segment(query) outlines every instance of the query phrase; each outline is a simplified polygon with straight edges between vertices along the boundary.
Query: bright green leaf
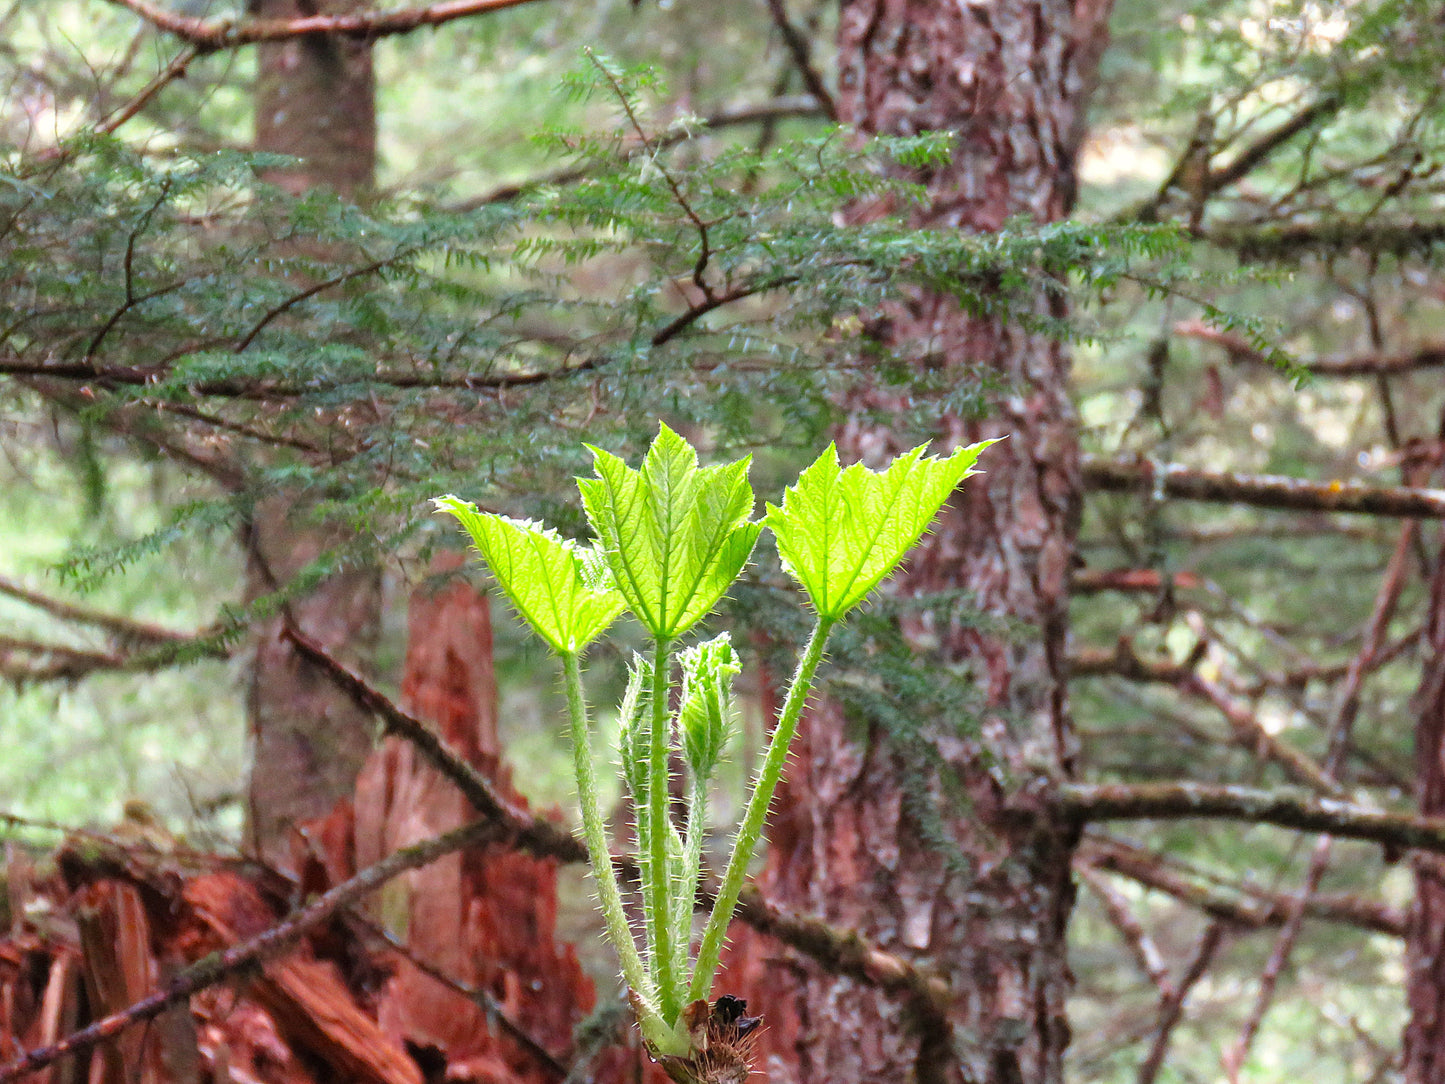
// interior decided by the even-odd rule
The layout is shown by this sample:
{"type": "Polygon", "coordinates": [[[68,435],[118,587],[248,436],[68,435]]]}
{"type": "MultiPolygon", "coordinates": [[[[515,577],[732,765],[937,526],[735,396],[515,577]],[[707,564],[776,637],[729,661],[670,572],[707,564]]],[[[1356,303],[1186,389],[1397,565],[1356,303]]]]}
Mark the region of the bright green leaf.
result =
{"type": "Polygon", "coordinates": [[[963,479],[976,472],[972,468],[982,451],[995,441],[986,441],[959,449],[944,459],[925,455],[923,445],[900,456],[882,472],[873,472],[859,462],[841,469],[835,446],[830,445],[785,493],[781,508],[770,504],[764,522],[775,536],[785,568],[803,587],[820,617],[837,621],[860,602],[894,569],[926,530],[945,500],[963,479]]]}
{"type": "Polygon", "coordinates": [[[519,613],[554,650],[563,655],[579,653],[611,623],[626,605],[623,598],[608,580],[606,568],[594,555],[539,524],[482,512],[453,495],[435,499],[437,507],[456,516],[471,536],[490,569],[519,613]]]}
{"type": "Polygon", "coordinates": [[[619,457],[591,446],[597,478],[578,480],[584,507],[628,607],[656,639],[670,641],[688,629],[712,609],[748,561],[761,527],[748,521],[754,499],[747,479],[750,457],[729,464],[698,468],[696,452],[686,441],[663,424],[640,469],[629,468],[619,457]]]}

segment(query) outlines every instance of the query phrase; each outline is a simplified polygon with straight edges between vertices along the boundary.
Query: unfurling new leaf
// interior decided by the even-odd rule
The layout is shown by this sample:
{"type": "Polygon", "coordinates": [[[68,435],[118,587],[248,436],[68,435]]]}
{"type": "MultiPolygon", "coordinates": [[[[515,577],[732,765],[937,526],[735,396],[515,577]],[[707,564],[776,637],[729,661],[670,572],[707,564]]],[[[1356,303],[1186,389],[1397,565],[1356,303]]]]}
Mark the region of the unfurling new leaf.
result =
{"type": "Polygon", "coordinates": [[[710,778],[719,760],[730,729],[732,712],[731,695],[732,679],[741,669],[733,651],[729,634],[723,633],[716,638],[683,651],[680,660],[683,673],[682,704],[679,713],[679,727],[685,761],[695,776],[704,781],[710,778]]]}

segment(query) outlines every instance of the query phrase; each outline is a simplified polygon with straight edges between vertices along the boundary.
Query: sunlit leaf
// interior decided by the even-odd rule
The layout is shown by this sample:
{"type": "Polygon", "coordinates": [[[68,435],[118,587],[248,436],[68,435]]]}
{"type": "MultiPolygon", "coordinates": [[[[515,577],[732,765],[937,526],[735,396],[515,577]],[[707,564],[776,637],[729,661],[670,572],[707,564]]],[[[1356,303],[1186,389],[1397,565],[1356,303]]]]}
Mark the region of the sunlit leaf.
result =
{"type": "Polygon", "coordinates": [[[695,449],[664,424],[639,469],[632,469],[613,454],[591,446],[597,478],[578,480],[584,507],[628,607],[656,639],[671,640],[687,630],[711,610],[747,563],[761,526],[748,521],[754,498],[747,478],[750,456],[729,464],[699,468],[695,449]]]}
{"type": "Polygon", "coordinates": [[[802,585],[820,617],[837,620],[862,601],[900,562],[925,531],[946,499],[963,479],[976,472],[972,466],[992,440],[961,448],[945,458],[926,456],[923,445],[901,456],[879,473],[859,463],[840,468],[836,447],[831,444],[785,493],[781,508],[770,504],[763,522],[775,535],[785,570],[802,585]]]}
{"type": "Polygon", "coordinates": [[[435,499],[437,507],[456,516],[466,529],[505,593],[523,618],[559,654],[577,654],[604,630],[624,608],[624,600],[610,583],[606,567],[595,555],[540,524],[482,512],[453,495],[435,499]]]}

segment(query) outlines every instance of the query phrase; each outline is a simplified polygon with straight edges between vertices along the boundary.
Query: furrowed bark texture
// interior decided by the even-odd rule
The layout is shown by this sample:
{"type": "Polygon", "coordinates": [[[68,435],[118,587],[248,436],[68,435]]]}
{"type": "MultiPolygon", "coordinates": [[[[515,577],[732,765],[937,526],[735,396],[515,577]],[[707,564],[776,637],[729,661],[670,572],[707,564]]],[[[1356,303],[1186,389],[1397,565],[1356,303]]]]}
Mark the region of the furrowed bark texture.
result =
{"type": "MultiPolygon", "coordinates": [[[[1445,1077],[1445,863],[1439,855],[1415,853],[1416,893],[1407,919],[1406,942],[1408,1018],[1404,1033],[1404,1065],[1407,1084],[1434,1084],[1445,1077]]],[[[1445,817],[1445,550],[1432,578],[1429,609],[1425,630],[1428,647],[1425,671],[1416,702],[1416,789],[1420,814],[1445,817]]]]}
{"type": "MultiPolygon", "coordinates": [[[[824,700],[806,721],[776,812],[762,888],[769,898],[852,929],[946,977],[954,996],[946,1019],[875,995],[742,935],[730,965],[751,997],[750,1010],[765,1013],[766,1070],[772,1083],[894,1080],[1048,1084],[1059,1081],[1067,1039],[1065,929],[1074,896],[1069,871],[1077,834],[1043,815],[1032,829],[1010,828],[999,815],[1002,802],[1042,799],[1044,772],[1067,777],[1075,748],[1066,699],[1065,607],[1081,482],[1065,351],[1060,344],[1001,321],[970,318],[945,298],[924,295],[875,321],[888,341],[960,371],[969,363],[990,368],[1003,387],[984,423],[941,417],[935,433],[944,447],[1007,434],[984,458],[985,475],[967,481],[896,584],[908,594],[967,589],[985,614],[1007,619],[1011,632],[914,624],[904,634],[942,645],[948,657],[971,664],[984,702],[982,733],[970,736],[940,720],[922,723],[946,771],[962,782],[968,802],[945,795],[937,773],[909,766],[884,727],[824,700]],[[942,813],[945,846],[923,842],[930,807],[942,813]]],[[[1043,222],[1063,216],[1072,200],[1079,115],[1101,43],[1104,10],[1052,0],[940,4],[917,0],[854,0],[844,4],[840,32],[840,113],[863,132],[899,134],[942,128],[958,132],[952,162],[923,176],[933,199],[917,226],[991,232],[1018,214],[1043,222]]],[[[902,436],[864,422],[861,410],[838,433],[841,454],[877,465],[907,446],[902,436]]],[[[903,406],[875,390],[855,406],[889,410],[903,406]]],[[[1037,304],[1060,316],[1059,302],[1040,298],[1037,304]]]]}
{"type": "MultiPolygon", "coordinates": [[[[248,711],[254,751],[249,798],[250,843],[261,857],[288,866],[296,830],[326,815],[342,798],[348,798],[371,746],[373,721],[324,673],[302,657],[281,634],[283,618],[278,617],[259,627],[248,711]]],[[[369,41],[315,35],[260,46],[256,94],[256,150],[296,156],[298,165],[268,174],[267,179],[297,194],[321,186],[353,198],[371,186],[375,167],[374,81],[369,41]]],[[[249,525],[248,593],[257,598],[285,585],[313,559],[345,540],[346,534],[310,520],[302,496],[283,492],[260,501],[249,525]]],[[[380,621],[381,587],[377,570],[357,569],[329,577],[289,608],[303,630],[348,662],[368,659],[380,621]]],[[[307,14],[342,14],[370,7],[360,0],[251,0],[251,12],[260,18],[285,19],[307,14]]]]}

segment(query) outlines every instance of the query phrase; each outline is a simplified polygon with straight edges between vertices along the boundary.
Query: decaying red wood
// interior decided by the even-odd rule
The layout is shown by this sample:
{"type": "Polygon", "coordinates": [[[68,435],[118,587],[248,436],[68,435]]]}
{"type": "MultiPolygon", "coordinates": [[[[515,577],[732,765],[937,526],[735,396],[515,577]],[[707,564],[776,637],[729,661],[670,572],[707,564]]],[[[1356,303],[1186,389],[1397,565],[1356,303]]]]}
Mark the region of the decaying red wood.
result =
{"type": "MultiPolygon", "coordinates": [[[[452,1078],[544,1083],[556,1080],[555,1058],[569,1051],[573,1028],[594,1007],[595,991],[571,947],[556,940],[557,858],[526,853],[502,843],[455,854],[399,879],[372,910],[377,920],[402,932],[409,954],[466,987],[486,991],[508,1020],[554,1058],[545,1061],[494,1021],[470,998],[400,955],[378,1001],[379,1020],[388,1033],[417,1047],[434,1047],[445,1054],[452,1078]]],[[[421,587],[411,599],[402,704],[494,789],[505,806],[526,816],[527,803],[512,786],[499,741],[488,600],[460,578],[437,587],[421,587]]],[[[471,814],[467,799],[450,778],[411,741],[389,737],[361,772],[356,801],[357,862],[371,863],[398,847],[458,826],[471,814]]]]}
{"type": "MultiPolygon", "coordinates": [[[[421,1072],[400,1044],[388,1037],[362,1009],[333,966],[310,957],[304,948],[263,964],[247,985],[247,993],[268,1012],[290,1048],[306,1052],[360,1084],[422,1084],[421,1072]]],[[[192,879],[186,886],[183,899],[198,922],[188,930],[185,945],[188,958],[194,960],[226,948],[273,925],[277,917],[251,884],[232,873],[217,873],[192,879]]]]}
{"type": "MultiPolygon", "coordinates": [[[[138,890],[132,885],[106,879],[83,887],[73,908],[85,961],[83,971],[90,1004],[104,1014],[122,1011],[152,990],[158,970],[151,946],[150,927],[138,890]]],[[[166,1038],[186,1040],[185,1029],[160,1026],[146,1033],[132,1028],[99,1048],[90,1078],[93,1084],[157,1084],[180,1079],[170,1070],[186,1065],[194,1069],[198,1060],[181,1050],[164,1052],[166,1038]]],[[[166,1021],[174,1024],[174,1009],[166,1021]]],[[[194,1035],[189,1054],[194,1054],[194,1035]]]]}

